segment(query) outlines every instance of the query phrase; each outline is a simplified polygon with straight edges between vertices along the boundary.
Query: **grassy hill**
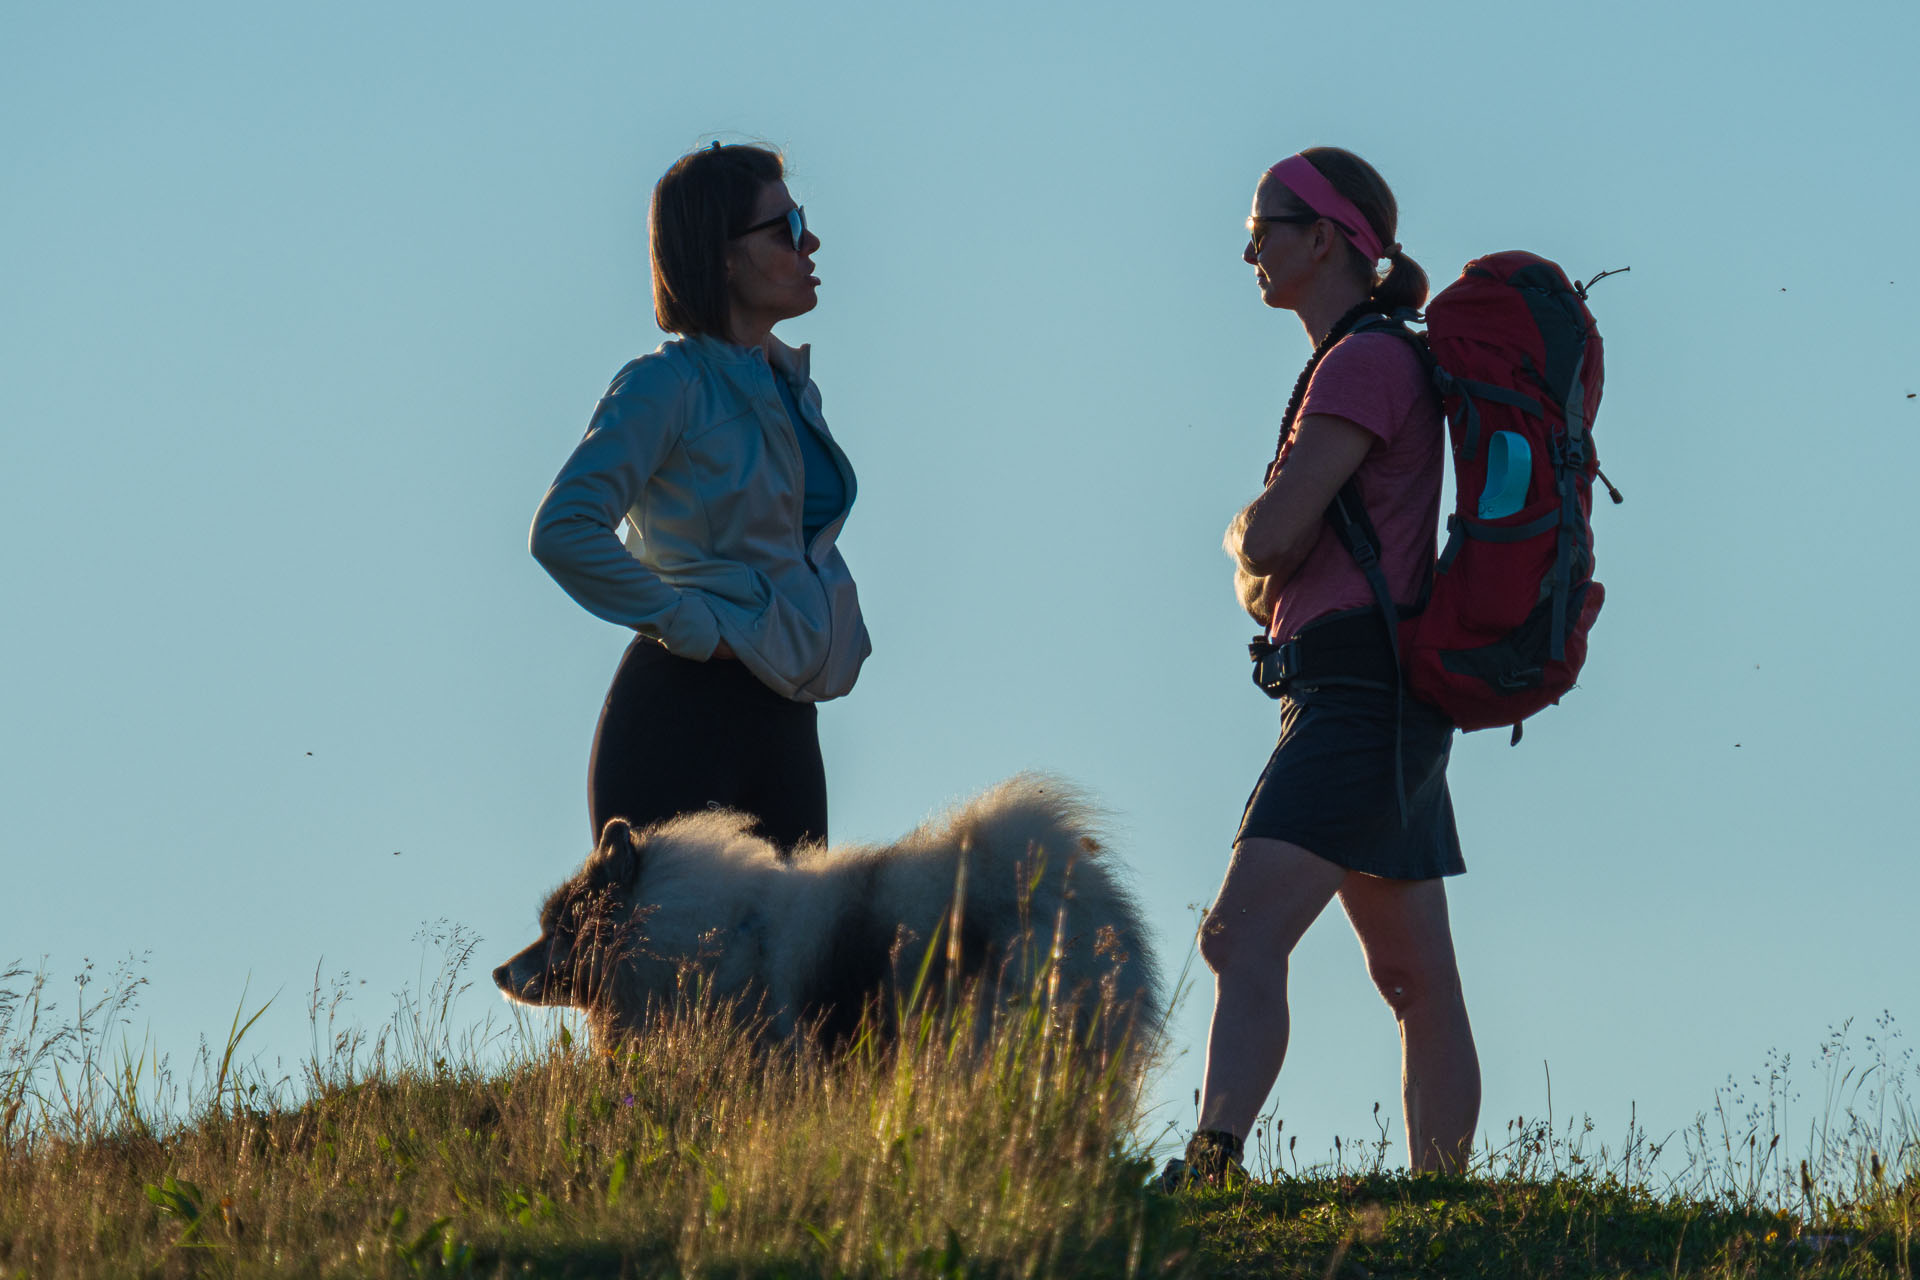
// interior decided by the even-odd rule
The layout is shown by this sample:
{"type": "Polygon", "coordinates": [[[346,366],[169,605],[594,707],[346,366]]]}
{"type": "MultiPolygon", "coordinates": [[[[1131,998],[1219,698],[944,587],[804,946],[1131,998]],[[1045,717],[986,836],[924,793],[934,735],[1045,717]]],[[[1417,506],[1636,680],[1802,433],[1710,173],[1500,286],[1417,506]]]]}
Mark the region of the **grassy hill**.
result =
{"type": "Polygon", "coordinates": [[[1584,1150],[1585,1131],[1518,1121],[1467,1177],[1410,1177],[1385,1170],[1386,1142],[1344,1145],[1327,1164],[1302,1168],[1264,1132],[1253,1186],[1165,1195],[1149,1192],[1135,1070],[1072,1043],[1033,1010],[995,1028],[981,1051],[965,1017],[913,1016],[897,1049],[869,1042],[835,1061],[808,1050],[763,1051],[697,995],[615,1058],[592,1053],[571,1038],[452,1042],[447,1029],[452,975],[373,1038],[337,1029],[323,992],[314,995],[315,1050],[302,1081],[273,1082],[241,1062],[242,1017],[181,1085],[163,1062],[106,1055],[104,1031],[134,989],[127,975],[68,1025],[46,1026],[38,978],[15,967],[0,991],[0,1277],[493,1276],[1715,1276],[1911,1277],[1919,1260],[1920,1157],[1903,1100],[1888,1131],[1846,1130],[1799,1168],[1766,1134],[1726,1136],[1722,1159],[1688,1162],[1694,1175],[1651,1186],[1659,1155],[1631,1134],[1619,1153],[1584,1150]]]}

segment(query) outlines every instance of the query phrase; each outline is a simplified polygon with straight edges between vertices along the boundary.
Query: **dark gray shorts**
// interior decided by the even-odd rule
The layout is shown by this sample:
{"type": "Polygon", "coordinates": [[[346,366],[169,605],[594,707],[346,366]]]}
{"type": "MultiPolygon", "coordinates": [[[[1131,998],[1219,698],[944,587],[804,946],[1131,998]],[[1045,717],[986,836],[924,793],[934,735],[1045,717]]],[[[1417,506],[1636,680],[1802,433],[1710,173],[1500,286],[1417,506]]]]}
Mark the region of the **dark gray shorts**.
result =
{"type": "Polygon", "coordinates": [[[1341,688],[1311,688],[1292,691],[1280,701],[1282,734],[1248,801],[1235,843],[1250,837],[1287,841],[1349,870],[1394,879],[1428,879],[1459,874],[1465,870],[1445,773],[1455,728],[1440,712],[1409,696],[1402,701],[1401,754],[1407,798],[1405,827],[1394,797],[1395,705],[1391,693],[1341,688]]]}

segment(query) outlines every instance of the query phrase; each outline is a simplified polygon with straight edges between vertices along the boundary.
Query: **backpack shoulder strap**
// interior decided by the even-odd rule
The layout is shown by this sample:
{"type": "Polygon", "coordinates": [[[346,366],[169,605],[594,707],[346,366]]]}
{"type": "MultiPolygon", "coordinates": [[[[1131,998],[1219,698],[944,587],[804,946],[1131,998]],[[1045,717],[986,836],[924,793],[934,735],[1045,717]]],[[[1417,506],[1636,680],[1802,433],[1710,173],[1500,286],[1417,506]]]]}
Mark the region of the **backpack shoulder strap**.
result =
{"type": "MultiPolygon", "coordinates": [[[[1349,477],[1324,515],[1338,539],[1361,568],[1389,626],[1390,637],[1397,645],[1398,611],[1379,564],[1383,546],[1361,499],[1357,473],[1349,477]]],[[[1437,384],[1438,365],[1424,334],[1411,329],[1411,323],[1420,320],[1419,312],[1405,307],[1389,315],[1375,315],[1362,320],[1352,332],[1389,332],[1405,340],[1419,359],[1430,384],[1437,384]]],[[[1416,614],[1424,607],[1431,585],[1430,578],[1413,610],[1416,614]]]]}
{"type": "Polygon", "coordinates": [[[1357,475],[1348,478],[1327,509],[1326,519],[1336,537],[1353,558],[1365,577],[1373,594],[1385,628],[1395,676],[1394,791],[1402,828],[1408,824],[1402,745],[1404,681],[1398,643],[1400,617],[1380,562],[1381,541],[1361,501],[1357,475]]]}
{"type": "MultiPolygon", "coordinates": [[[[1395,674],[1394,790],[1402,828],[1408,821],[1402,745],[1404,681],[1398,643],[1400,615],[1380,561],[1382,543],[1361,498],[1357,472],[1345,482],[1325,512],[1325,518],[1335,536],[1356,563],[1368,583],[1384,625],[1395,674]]],[[[1406,340],[1416,353],[1430,381],[1437,366],[1424,336],[1409,328],[1419,314],[1408,308],[1389,315],[1370,317],[1356,326],[1353,332],[1391,332],[1406,340]]],[[[1425,607],[1425,589],[1419,606],[1425,607]]]]}
{"type": "Polygon", "coordinates": [[[1430,378],[1435,367],[1435,360],[1424,333],[1413,329],[1412,325],[1422,320],[1421,314],[1413,308],[1401,308],[1389,314],[1373,314],[1355,325],[1350,333],[1379,332],[1391,333],[1404,339],[1415,352],[1430,378]]]}

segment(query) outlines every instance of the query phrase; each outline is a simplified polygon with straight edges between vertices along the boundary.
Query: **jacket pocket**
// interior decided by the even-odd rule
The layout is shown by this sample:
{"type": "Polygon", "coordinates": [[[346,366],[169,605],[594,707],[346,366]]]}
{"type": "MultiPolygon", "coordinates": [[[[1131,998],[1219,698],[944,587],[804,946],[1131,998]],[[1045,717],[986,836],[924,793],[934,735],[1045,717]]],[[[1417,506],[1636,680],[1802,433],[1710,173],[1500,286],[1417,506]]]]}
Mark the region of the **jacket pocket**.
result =
{"type": "Polygon", "coordinates": [[[836,549],[819,572],[819,581],[828,603],[830,632],[825,656],[797,694],[802,701],[822,701],[842,696],[851,690],[872,647],[859,606],[857,587],[842,557],[836,549]]]}
{"type": "Polygon", "coordinates": [[[721,616],[724,630],[727,616],[746,622],[764,613],[774,597],[772,583],[765,573],[741,561],[716,559],[678,566],[671,573],[672,584],[683,591],[694,591],[706,597],[716,605],[716,616],[721,616]]]}

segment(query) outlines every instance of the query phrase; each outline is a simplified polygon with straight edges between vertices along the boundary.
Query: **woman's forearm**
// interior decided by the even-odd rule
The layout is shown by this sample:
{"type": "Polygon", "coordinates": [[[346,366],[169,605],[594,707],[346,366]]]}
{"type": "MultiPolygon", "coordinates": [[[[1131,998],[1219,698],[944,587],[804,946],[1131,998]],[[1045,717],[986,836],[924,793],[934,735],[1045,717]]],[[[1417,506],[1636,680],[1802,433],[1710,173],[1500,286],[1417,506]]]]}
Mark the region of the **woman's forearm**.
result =
{"type": "Polygon", "coordinates": [[[719,642],[718,626],[706,602],[667,583],[628,551],[616,532],[663,458],[673,434],[678,383],[656,375],[602,401],[587,432],[546,493],[534,517],[529,536],[529,551],[571,598],[594,615],[659,640],[676,654],[705,660],[719,642]]]}
{"type": "Polygon", "coordinates": [[[1261,531],[1272,529],[1274,522],[1262,519],[1261,504],[1271,499],[1270,491],[1240,512],[1230,524],[1222,543],[1235,562],[1237,572],[1253,577],[1270,580],[1274,591],[1287,582],[1303,563],[1310,548],[1260,538],[1261,531]]]}

